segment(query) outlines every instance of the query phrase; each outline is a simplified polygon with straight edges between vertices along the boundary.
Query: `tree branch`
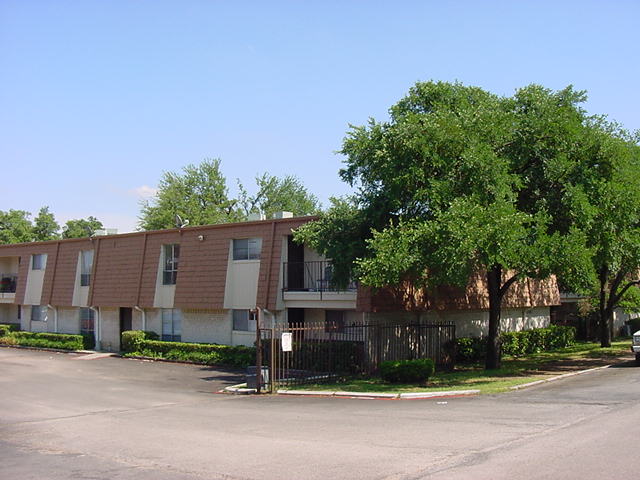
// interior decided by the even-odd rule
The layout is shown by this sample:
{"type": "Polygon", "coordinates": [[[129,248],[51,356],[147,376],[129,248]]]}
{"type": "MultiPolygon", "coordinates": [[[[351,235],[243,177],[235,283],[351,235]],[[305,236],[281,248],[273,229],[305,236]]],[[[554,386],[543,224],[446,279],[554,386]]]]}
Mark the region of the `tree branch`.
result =
{"type": "Polygon", "coordinates": [[[512,277],[505,281],[505,282],[500,289],[499,293],[501,298],[503,297],[511,286],[512,284],[516,282],[518,278],[518,274],[516,274],[512,276],[512,277]]]}

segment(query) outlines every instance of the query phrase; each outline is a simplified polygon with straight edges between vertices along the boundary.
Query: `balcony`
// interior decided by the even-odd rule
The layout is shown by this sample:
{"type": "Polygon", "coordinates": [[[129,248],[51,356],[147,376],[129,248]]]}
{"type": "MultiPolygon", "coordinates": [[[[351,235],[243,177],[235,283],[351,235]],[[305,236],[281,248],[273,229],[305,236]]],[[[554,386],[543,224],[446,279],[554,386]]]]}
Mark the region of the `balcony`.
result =
{"type": "Polygon", "coordinates": [[[13,303],[15,296],[18,278],[17,274],[11,273],[0,273],[0,303],[13,303]]]}
{"type": "Polygon", "coordinates": [[[309,308],[313,305],[320,307],[351,308],[356,298],[357,285],[353,281],[345,288],[340,289],[333,283],[332,266],[329,261],[310,261],[308,262],[283,262],[283,299],[289,307],[304,307],[309,308]],[[297,305],[301,303],[314,302],[313,304],[297,305]],[[324,302],[325,305],[316,304],[315,302],[324,302]],[[295,302],[295,305],[290,302],[295,302]]]}

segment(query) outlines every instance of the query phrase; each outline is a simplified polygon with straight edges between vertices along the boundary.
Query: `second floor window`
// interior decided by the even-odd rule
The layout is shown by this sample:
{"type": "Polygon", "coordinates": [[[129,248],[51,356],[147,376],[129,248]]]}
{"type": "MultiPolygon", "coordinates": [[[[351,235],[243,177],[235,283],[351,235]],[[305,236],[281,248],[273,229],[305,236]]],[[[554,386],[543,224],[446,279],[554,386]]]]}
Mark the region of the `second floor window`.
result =
{"type": "Polygon", "coordinates": [[[93,251],[92,250],[88,251],[81,251],[81,265],[80,286],[89,286],[91,282],[91,275],[93,263],[93,251]]]}
{"type": "Polygon", "coordinates": [[[179,259],[180,251],[180,246],[177,244],[163,245],[164,253],[163,285],[175,285],[176,283],[179,259]]]}
{"type": "Polygon", "coordinates": [[[248,239],[233,239],[233,260],[255,260],[260,259],[262,244],[262,238],[250,238],[248,239]]]}
{"type": "Polygon", "coordinates": [[[46,263],[46,255],[44,254],[35,254],[33,255],[32,256],[32,270],[44,270],[46,263]]]}

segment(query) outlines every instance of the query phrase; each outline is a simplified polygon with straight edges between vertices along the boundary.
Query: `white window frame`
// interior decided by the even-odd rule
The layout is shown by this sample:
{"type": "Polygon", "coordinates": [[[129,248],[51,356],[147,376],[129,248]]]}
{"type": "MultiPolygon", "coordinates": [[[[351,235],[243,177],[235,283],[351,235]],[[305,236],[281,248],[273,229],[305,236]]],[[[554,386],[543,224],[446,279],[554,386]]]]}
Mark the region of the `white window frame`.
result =
{"type": "Polygon", "coordinates": [[[161,318],[162,327],[161,328],[161,340],[166,341],[181,342],[182,334],[182,323],[183,317],[181,309],[162,309],[161,318]]]}
{"type": "Polygon", "coordinates": [[[255,332],[257,324],[257,315],[255,310],[243,309],[232,309],[232,327],[234,331],[251,332],[255,332]]]}
{"type": "Polygon", "coordinates": [[[177,276],[180,253],[180,244],[165,244],[163,247],[163,274],[162,285],[175,285],[177,280],[177,276]]]}
{"type": "Polygon", "coordinates": [[[234,239],[232,247],[232,257],[234,261],[260,260],[262,247],[262,238],[258,237],[254,238],[234,239]]]}

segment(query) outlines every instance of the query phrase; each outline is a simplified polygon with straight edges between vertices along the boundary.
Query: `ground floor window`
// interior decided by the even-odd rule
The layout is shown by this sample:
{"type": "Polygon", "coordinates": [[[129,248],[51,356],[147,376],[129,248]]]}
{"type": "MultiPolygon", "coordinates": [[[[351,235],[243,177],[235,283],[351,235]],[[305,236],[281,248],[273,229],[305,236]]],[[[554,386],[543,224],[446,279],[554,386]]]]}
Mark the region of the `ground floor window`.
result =
{"type": "Polygon", "coordinates": [[[256,312],[252,310],[244,309],[233,309],[233,330],[240,331],[249,331],[256,332],[256,312]]]}
{"type": "Polygon", "coordinates": [[[47,307],[45,306],[37,306],[35,305],[31,307],[31,321],[47,321],[47,307]]]}
{"type": "Polygon", "coordinates": [[[182,313],[180,309],[162,309],[162,334],[161,339],[164,341],[170,341],[181,342],[182,313]]]}
{"type": "Polygon", "coordinates": [[[344,332],[345,322],[345,312],[341,310],[325,310],[325,331],[328,332],[340,333],[344,332]]]}
{"type": "Polygon", "coordinates": [[[95,311],[90,308],[80,308],[80,334],[92,335],[94,334],[95,326],[95,311]]]}

